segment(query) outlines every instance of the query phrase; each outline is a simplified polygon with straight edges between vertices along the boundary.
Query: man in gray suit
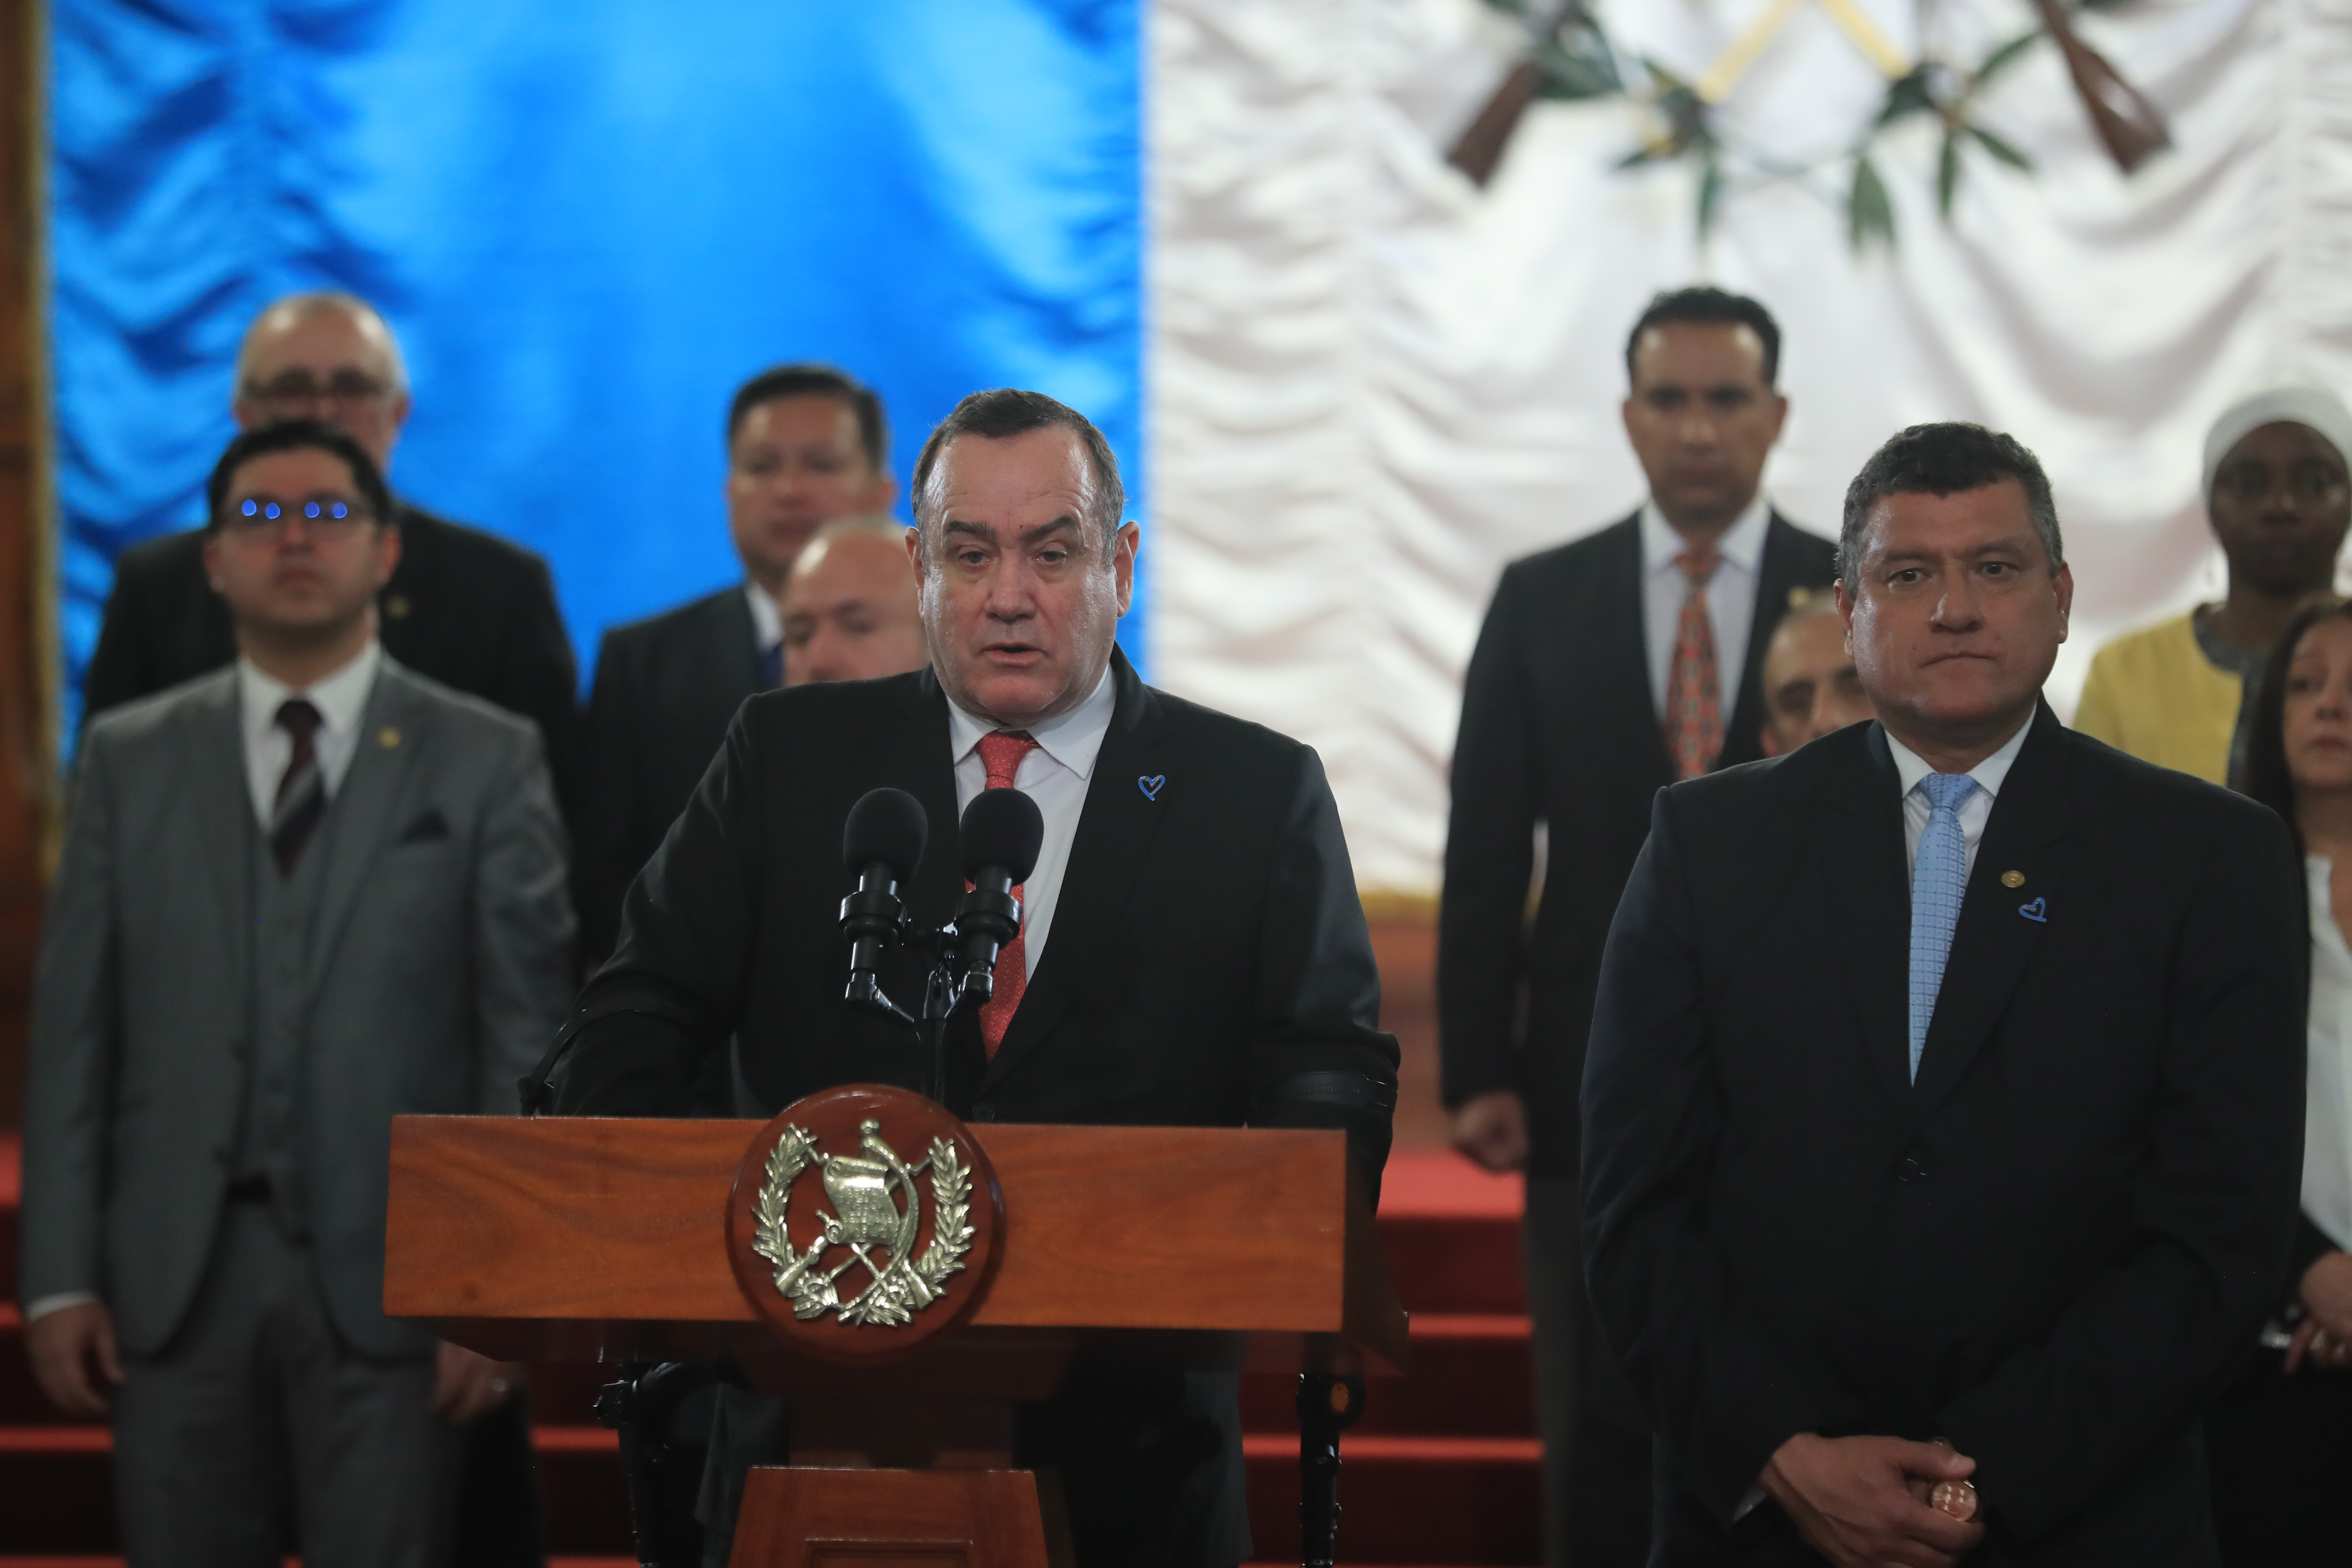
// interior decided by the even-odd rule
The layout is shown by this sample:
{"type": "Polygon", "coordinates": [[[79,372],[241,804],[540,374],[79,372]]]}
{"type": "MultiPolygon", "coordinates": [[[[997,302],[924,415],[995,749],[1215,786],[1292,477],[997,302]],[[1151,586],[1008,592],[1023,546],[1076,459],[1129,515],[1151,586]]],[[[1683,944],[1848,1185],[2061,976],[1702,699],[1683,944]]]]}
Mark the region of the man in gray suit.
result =
{"type": "Polygon", "coordinates": [[[510,1370],[384,1318],[381,1308],[390,1120],[397,1113],[505,1110],[567,1005],[572,931],[561,826],[534,727],[403,669],[376,643],[374,598],[400,557],[392,501],[367,452],[326,425],[292,421],[240,435],[213,473],[205,563],[236,625],[237,665],[100,716],[84,738],[72,818],[44,933],[33,1021],[24,1192],[22,1275],[28,1352],[44,1390],[68,1412],[112,1417],[122,1535],[131,1564],[276,1565],[289,1514],[308,1563],[425,1565],[446,1559],[464,1424],[499,1399],[510,1370]]]}

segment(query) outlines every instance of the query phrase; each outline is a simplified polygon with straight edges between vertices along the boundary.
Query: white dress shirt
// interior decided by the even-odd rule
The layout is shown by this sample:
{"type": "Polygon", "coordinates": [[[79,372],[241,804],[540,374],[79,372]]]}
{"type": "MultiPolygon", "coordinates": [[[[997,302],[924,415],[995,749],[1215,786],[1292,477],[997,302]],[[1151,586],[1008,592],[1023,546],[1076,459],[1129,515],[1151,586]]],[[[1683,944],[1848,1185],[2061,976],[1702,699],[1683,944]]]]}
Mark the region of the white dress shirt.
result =
{"type": "Polygon", "coordinates": [[[744,585],[745,598],[754,623],[756,649],[763,656],[782,644],[783,634],[780,605],[776,600],[756,583],[747,581],[744,585]]]}
{"type": "Polygon", "coordinates": [[[275,721],[280,705],[290,698],[304,697],[320,712],[322,721],[313,743],[325,793],[331,799],[350,768],[358,746],[359,729],[383,657],[380,644],[372,637],[360,653],[338,670],[300,691],[266,674],[241,655],[236,667],[248,787],[257,819],[266,830],[272,818],[276,793],[293,752],[293,736],[275,721]]]}
{"type": "MultiPolygon", "coordinates": [[[[1707,584],[1708,617],[1716,652],[1721,716],[1727,723],[1744,670],[1770,508],[1760,492],[1717,542],[1718,560],[1707,584]]],[[[1645,642],[1654,712],[1664,715],[1673,655],[1688,583],[1675,559],[1689,544],[1666,521],[1653,501],[1645,501],[1638,517],[1642,546],[1645,642]]]]}
{"type": "MultiPolygon", "coordinates": [[[[236,667],[248,792],[260,826],[266,831],[271,820],[277,786],[292,754],[292,736],[274,721],[279,705],[291,696],[306,696],[320,712],[323,721],[313,742],[327,795],[331,798],[355,755],[360,721],[382,660],[381,646],[373,639],[345,666],[303,692],[267,676],[241,655],[236,667]]],[[[29,1323],[63,1309],[100,1300],[92,1291],[68,1291],[37,1299],[24,1304],[23,1320],[29,1323]]]]}
{"type": "MultiPolygon", "coordinates": [[[[1115,710],[1116,688],[1108,668],[1091,694],[1070,712],[1024,727],[1039,745],[1023,756],[1013,784],[1037,805],[1045,826],[1038,862],[1024,884],[1023,905],[1025,968],[1034,976],[1048,939],[1060,889],[1094,768],[1115,710]]],[[[986,786],[986,769],[977,751],[979,742],[999,727],[967,712],[950,700],[950,739],[956,776],[959,816],[986,786]]]]}
{"type": "MultiPolygon", "coordinates": [[[[1964,875],[1972,875],[1979,847],[1997,796],[2032,723],[2030,716],[2003,745],[1969,773],[1979,787],[1957,808],[1965,846],[1964,875]]],[[[1935,769],[1889,732],[1887,739],[1903,790],[1907,875],[1914,873],[1920,842],[1934,807],[1919,785],[1935,769]]]]}
{"type": "Polygon", "coordinates": [[[2313,1224],[2338,1247],[2352,1248],[2352,952],[2336,921],[2330,886],[2332,866],[2328,858],[2306,857],[2312,948],[2306,1059],[2306,1121],[2301,1206],[2313,1224]]]}

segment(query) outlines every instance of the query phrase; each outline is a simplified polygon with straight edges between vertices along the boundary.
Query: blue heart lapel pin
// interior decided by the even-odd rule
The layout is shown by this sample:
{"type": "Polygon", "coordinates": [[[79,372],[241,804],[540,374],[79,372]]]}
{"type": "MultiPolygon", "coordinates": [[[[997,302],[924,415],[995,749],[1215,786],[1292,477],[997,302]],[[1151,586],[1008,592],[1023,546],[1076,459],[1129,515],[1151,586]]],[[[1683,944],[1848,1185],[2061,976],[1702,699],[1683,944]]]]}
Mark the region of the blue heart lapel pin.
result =
{"type": "Polygon", "coordinates": [[[2046,923],[2046,898],[2038,897],[2032,900],[2020,907],[2019,913],[2024,918],[2038,923],[2046,923]]]}
{"type": "Polygon", "coordinates": [[[1139,777],[1139,787],[1148,799],[1156,800],[1157,795],[1164,786],[1167,777],[1162,774],[1139,777]]]}

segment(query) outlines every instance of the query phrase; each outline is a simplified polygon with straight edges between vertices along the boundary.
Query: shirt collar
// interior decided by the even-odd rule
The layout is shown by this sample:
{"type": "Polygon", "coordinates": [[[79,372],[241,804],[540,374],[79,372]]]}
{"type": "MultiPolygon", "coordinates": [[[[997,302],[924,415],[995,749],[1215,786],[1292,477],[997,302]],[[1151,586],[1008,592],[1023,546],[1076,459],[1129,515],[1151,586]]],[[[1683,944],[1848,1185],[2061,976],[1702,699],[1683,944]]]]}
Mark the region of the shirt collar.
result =
{"type": "Polygon", "coordinates": [[[383,660],[381,643],[371,637],[360,652],[341,668],[303,689],[292,688],[262,671],[242,654],[236,663],[239,695],[247,731],[257,735],[273,729],[279,706],[290,697],[303,697],[320,711],[323,731],[336,735],[356,729],[383,660]]]}
{"type": "MultiPolygon", "coordinates": [[[[1116,710],[1116,686],[1108,666],[1095,689],[1084,701],[1066,713],[1025,726],[1026,731],[1048,755],[1083,780],[1089,777],[1116,710]]],[[[998,731],[999,725],[969,713],[950,698],[951,760],[958,764],[971,754],[982,738],[998,731]]]]}
{"type": "MultiPolygon", "coordinates": [[[[1772,510],[1769,500],[1760,490],[1719,539],[1717,547],[1721,560],[1753,576],[1758,572],[1772,510]]],[[[1639,514],[1644,575],[1675,569],[1676,558],[1689,544],[1667,521],[1654,500],[1645,500],[1639,514]]]]}
{"type": "Polygon", "coordinates": [[[756,583],[747,581],[744,585],[745,598],[754,623],[757,647],[763,653],[781,645],[783,634],[780,608],[775,599],[756,583]]]}
{"type": "MultiPolygon", "coordinates": [[[[2032,714],[2002,746],[1970,771],[1969,774],[1989,799],[1996,797],[2033,723],[2032,714]]],[[[1890,731],[1885,735],[1900,778],[1902,795],[1906,796],[1934,770],[1927,762],[1899,741],[1890,731]]]]}

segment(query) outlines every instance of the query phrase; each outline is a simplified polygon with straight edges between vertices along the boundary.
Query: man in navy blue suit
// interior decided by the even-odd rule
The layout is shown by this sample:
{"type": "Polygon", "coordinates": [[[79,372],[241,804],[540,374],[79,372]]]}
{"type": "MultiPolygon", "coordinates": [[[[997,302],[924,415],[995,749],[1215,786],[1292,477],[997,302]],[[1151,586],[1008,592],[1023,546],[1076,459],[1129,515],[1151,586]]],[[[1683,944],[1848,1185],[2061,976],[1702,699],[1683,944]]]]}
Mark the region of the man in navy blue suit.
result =
{"type": "Polygon", "coordinates": [[[2255,804],[2067,731],[2038,697],[2066,632],[2073,586],[2046,478],[2023,447],[1971,425],[1905,430],[1868,462],[1846,497],[1837,590],[1857,671],[1878,715],[1781,757],[1664,789],[1607,944],[1583,1087],[1585,1234],[1596,1314],[1656,1434],[1654,1564],[2213,1564],[2216,1561],[2196,1418],[2278,1298],[2296,1218],[2303,1106],[2304,941],[2295,860],[2283,823],[2255,804]],[[1824,974],[1833,988],[1814,1009],[1786,1006],[1790,976],[1824,974]]]}

